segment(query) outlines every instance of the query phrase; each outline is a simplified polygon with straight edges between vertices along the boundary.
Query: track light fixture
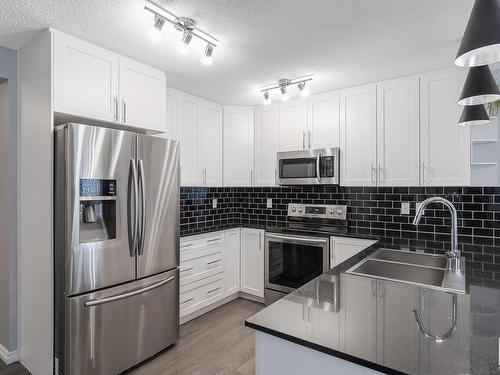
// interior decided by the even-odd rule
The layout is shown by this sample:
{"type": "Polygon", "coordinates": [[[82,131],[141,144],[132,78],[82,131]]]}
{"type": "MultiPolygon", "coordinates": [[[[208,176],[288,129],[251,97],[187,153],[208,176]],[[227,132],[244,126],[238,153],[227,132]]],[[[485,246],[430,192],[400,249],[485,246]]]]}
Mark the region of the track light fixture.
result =
{"type": "Polygon", "coordinates": [[[302,76],[290,79],[281,79],[275,83],[265,85],[260,87],[260,90],[264,97],[263,104],[268,106],[271,102],[270,91],[274,90],[279,89],[281,94],[281,100],[285,102],[290,99],[290,95],[288,91],[288,87],[293,85],[297,85],[301,97],[305,98],[310,95],[310,91],[308,87],[306,87],[306,82],[312,81],[314,75],[310,74],[308,75],[302,76]]]}
{"type": "Polygon", "coordinates": [[[207,43],[205,50],[200,59],[203,64],[208,65],[212,65],[214,49],[219,41],[219,40],[196,26],[196,21],[190,18],[184,17],[178,17],[153,1],[151,0],[145,0],[155,7],[153,8],[147,5],[143,8],[154,15],[153,27],[150,32],[150,38],[156,41],[161,40],[161,32],[165,22],[171,23],[178,31],[182,32],[182,37],[177,44],[177,49],[180,54],[187,54],[189,50],[189,45],[193,37],[197,38],[206,43],[207,43]]]}
{"type": "Polygon", "coordinates": [[[213,60],[212,53],[213,55],[213,50],[214,46],[209,43],[208,43],[205,49],[204,53],[201,58],[201,62],[205,65],[212,65],[213,60]]]}
{"type": "Polygon", "coordinates": [[[263,104],[265,105],[269,105],[273,102],[272,101],[271,99],[268,91],[265,91],[263,97],[264,95],[263,104]]]}

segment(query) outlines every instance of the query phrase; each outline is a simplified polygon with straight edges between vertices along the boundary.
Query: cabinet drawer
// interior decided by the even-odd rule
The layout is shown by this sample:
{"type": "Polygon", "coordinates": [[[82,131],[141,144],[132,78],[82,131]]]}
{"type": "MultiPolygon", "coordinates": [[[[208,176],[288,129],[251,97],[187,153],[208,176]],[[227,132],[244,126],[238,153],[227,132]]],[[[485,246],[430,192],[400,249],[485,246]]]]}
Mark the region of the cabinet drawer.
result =
{"type": "Polygon", "coordinates": [[[213,303],[223,298],[224,296],[222,275],[218,275],[192,283],[186,286],[181,286],[180,291],[180,313],[181,317],[187,315],[213,303]]]}
{"type": "Polygon", "coordinates": [[[210,246],[198,250],[185,259],[183,259],[181,255],[180,272],[180,280],[181,286],[183,286],[204,278],[215,275],[224,271],[224,257],[223,248],[219,246],[210,247],[210,246]]]}

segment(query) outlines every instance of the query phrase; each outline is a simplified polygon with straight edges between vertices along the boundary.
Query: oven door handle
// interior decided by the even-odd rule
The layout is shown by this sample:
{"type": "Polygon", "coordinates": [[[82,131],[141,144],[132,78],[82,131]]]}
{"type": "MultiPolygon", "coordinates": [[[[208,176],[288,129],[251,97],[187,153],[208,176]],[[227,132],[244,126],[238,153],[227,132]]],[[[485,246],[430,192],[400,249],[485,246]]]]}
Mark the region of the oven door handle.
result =
{"type": "Polygon", "coordinates": [[[320,179],[321,178],[320,173],[320,164],[321,154],[318,154],[316,160],[316,172],[318,185],[321,182],[320,179]]]}
{"type": "Polygon", "coordinates": [[[270,238],[274,238],[287,240],[291,240],[304,242],[321,243],[327,243],[327,239],[323,239],[309,238],[310,237],[305,238],[286,236],[274,234],[267,234],[266,232],[266,237],[270,238]]]}

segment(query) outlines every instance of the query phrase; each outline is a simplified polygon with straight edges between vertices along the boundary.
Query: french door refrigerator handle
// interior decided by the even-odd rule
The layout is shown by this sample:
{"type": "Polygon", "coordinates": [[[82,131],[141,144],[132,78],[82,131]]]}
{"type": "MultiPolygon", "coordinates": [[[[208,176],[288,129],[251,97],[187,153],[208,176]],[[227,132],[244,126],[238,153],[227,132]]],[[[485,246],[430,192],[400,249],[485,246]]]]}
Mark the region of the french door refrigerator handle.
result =
{"type": "Polygon", "coordinates": [[[171,277],[156,283],[140,289],[108,297],[100,299],[95,299],[87,301],[84,304],[85,307],[90,307],[107,303],[127,298],[141,294],[157,288],[174,280],[176,276],[171,276],[171,277]]]}
{"type": "Polygon", "coordinates": [[[138,226],[137,216],[138,212],[138,204],[137,193],[138,189],[137,182],[137,169],[136,164],[134,159],[130,159],[130,165],[128,186],[127,209],[127,214],[128,236],[129,242],[130,256],[133,257],[136,255],[136,245],[138,226]],[[132,208],[134,210],[134,214],[132,217],[132,208]]]}
{"type": "Polygon", "coordinates": [[[140,197],[141,207],[139,214],[140,215],[139,226],[138,252],[138,255],[142,255],[144,251],[145,233],[145,208],[146,210],[145,203],[145,186],[144,169],[143,160],[138,160],[138,176],[140,197]]]}

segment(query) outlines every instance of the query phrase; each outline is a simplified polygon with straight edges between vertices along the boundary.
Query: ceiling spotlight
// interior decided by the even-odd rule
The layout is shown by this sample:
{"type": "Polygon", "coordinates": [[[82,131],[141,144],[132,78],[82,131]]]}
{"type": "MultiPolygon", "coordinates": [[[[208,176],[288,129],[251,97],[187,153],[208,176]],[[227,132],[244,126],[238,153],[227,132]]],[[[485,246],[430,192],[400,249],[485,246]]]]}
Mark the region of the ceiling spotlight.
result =
{"type": "Polygon", "coordinates": [[[265,91],[264,94],[263,104],[265,105],[269,105],[273,102],[272,101],[271,99],[268,91],[265,91]]]}
{"type": "Polygon", "coordinates": [[[184,55],[188,53],[189,51],[189,42],[190,44],[192,38],[192,34],[190,30],[186,29],[183,31],[183,35],[182,38],[177,44],[177,49],[179,53],[184,55]]]}
{"type": "Polygon", "coordinates": [[[213,59],[213,45],[212,45],[209,43],[208,43],[205,49],[204,53],[201,58],[201,62],[205,65],[212,65],[213,59]]]}
{"type": "Polygon", "coordinates": [[[154,26],[150,29],[149,34],[150,39],[156,42],[160,40],[162,36],[162,32],[161,31],[164,25],[165,21],[165,19],[157,15],[155,15],[153,25],[154,26]]]}
{"type": "Polygon", "coordinates": [[[462,114],[459,120],[459,124],[457,124],[461,126],[472,125],[482,125],[487,124],[490,120],[489,116],[484,106],[485,105],[472,105],[470,106],[465,106],[463,110],[462,114]]]}
{"type": "Polygon", "coordinates": [[[500,93],[496,83],[488,65],[476,67],[470,67],[461,95],[457,104],[464,105],[471,105],[486,104],[500,99],[500,93]]]}
{"type": "Polygon", "coordinates": [[[306,86],[305,82],[301,82],[297,84],[298,88],[299,88],[301,97],[306,98],[310,95],[310,91],[306,86]]]}
{"type": "Polygon", "coordinates": [[[476,0],[473,7],[455,61],[455,65],[463,67],[469,67],[489,64],[500,61],[500,29],[498,26],[500,22],[500,1],[496,0],[476,0]]]}

